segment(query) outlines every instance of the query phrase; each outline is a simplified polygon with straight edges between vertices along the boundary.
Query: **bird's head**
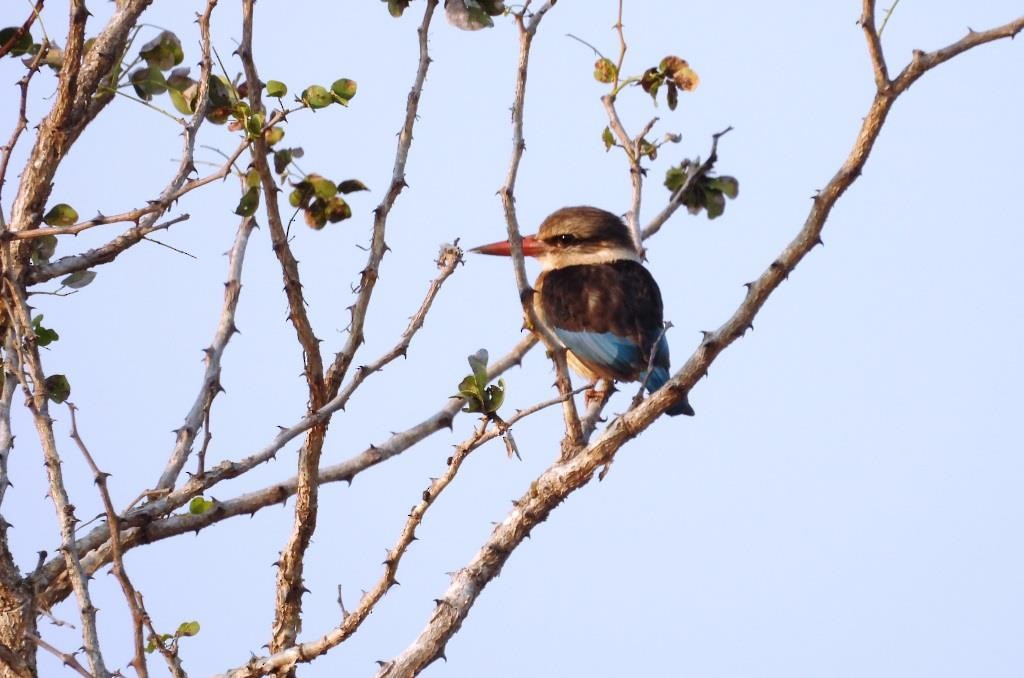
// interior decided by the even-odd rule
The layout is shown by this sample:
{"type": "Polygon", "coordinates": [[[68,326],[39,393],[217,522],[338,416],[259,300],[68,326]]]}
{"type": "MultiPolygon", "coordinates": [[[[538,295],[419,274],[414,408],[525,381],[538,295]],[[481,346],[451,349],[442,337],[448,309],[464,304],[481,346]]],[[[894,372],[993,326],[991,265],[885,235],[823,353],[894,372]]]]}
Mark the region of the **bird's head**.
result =
{"type": "MultiPolygon", "coordinates": [[[[640,261],[627,228],[620,218],[610,212],[589,206],[578,206],[559,209],[544,220],[536,234],[522,237],[523,255],[537,257],[545,271],[569,266],[606,263],[621,260],[640,261]]],[[[485,254],[509,256],[512,252],[509,241],[500,241],[475,248],[469,251],[485,254]]]]}

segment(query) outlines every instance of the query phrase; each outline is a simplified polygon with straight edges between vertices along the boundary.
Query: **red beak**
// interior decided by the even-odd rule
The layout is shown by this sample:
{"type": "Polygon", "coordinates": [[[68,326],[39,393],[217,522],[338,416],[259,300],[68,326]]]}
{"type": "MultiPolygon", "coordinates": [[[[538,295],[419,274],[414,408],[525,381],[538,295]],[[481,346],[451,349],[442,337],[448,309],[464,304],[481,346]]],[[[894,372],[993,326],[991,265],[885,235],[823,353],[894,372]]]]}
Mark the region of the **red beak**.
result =
{"type": "MultiPolygon", "coordinates": [[[[500,241],[494,243],[483,245],[469,250],[472,252],[490,255],[511,256],[511,244],[507,241],[500,241]]],[[[524,256],[531,256],[535,257],[545,252],[547,248],[543,242],[539,240],[533,235],[529,235],[522,238],[522,248],[524,256]]]]}

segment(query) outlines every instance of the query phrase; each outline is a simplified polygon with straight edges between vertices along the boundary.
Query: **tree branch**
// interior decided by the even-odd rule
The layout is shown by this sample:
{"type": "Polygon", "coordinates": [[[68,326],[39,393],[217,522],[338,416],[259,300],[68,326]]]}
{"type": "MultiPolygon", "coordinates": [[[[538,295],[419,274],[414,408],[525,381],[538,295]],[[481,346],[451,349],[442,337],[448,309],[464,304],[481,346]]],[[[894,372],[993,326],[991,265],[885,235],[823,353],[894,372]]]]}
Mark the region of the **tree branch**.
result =
{"type": "MultiPolygon", "coordinates": [[[[49,486],[49,493],[55,506],[61,538],[61,554],[78,602],[82,624],[83,646],[89,658],[93,674],[99,678],[106,678],[110,675],[105,665],[100,648],[96,624],[96,609],[91,600],[87,580],[76,548],[74,507],[68,498],[48,407],[48,391],[39,356],[37,339],[32,328],[28,304],[23,290],[12,278],[12,272],[8,269],[3,280],[3,298],[11,328],[16,338],[16,351],[19,361],[16,372],[25,392],[27,405],[32,414],[42,449],[49,486]]],[[[9,248],[5,248],[4,259],[10,259],[9,248]]]]}
{"type": "Polygon", "coordinates": [[[872,65],[876,87],[880,92],[890,86],[888,71],[880,39],[880,35],[875,25],[875,10],[876,0],[863,0],[862,13],[859,23],[864,32],[872,65]]]}
{"type": "Polygon", "coordinates": [[[503,424],[497,423],[488,430],[489,418],[484,418],[471,437],[456,447],[455,452],[447,459],[444,473],[433,479],[429,487],[424,491],[420,502],[413,506],[395,544],[388,552],[384,561],[384,572],[373,588],[364,593],[355,609],[343,615],[342,623],[317,640],[300,644],[263,658],[254,658],[245,665],[222,674],[225,678],[253,678],[277,671],[292,670],[299,663],[310,662],[345,641],[354,634],[387,592],[398,583],[396,577],[399,564],[407,549],[417,538],[415,533],[428,510],[454,479],[468,455],[490,440],[506,434],[508,428],[522,419],[543,409],[562,402],[570,393],[518,411],[503,424]]]}
{"type": "Polygon", "coordinates": [[[156,485],[156,490],[168,490],[173,487],[191,451],[199,429],[208,418],[213,401],[223,389],[220,383],[221,361],[229,341],[238,330],[234,320],[241,292],[241,277],[247,244],[255,223],[251,216],[242,219],[233,245],[229,253],[228,278],[225,284],[224,301],[212,342],[204,351],[206,364],[201,387],[188,413],[182,426],[178,429],[176,443],[167,464],[156,485]]]}
{"type": "MultiPolygon", "coordinates": [[[[285,501],[297,492],[297,477],[242,496],[230,502],[217,503],[213,509],[197,516],[192,514],[168,515],[174,510],[222,481],[237,477],[272,458],[285,444],[312,426],[315,417],[307,415],[299,423],[281,432],[267,448],[238,462],[225,461],[202,476],[193,478],[168,494],[161,495],[122,517],[122,545],[126,550],[142,544],[197,530],[237,515],[250,514],[264,507],[285,501]]],[[[452,397],[441,410],[407,430],[394,434],[380,445],[371,445],[361,453],[343,462],[323,468],[319,474],[320,483],[351,481],[359,473],[396,456],[443,428],[449,428],[466,400],[452,397]]],[[[43,564],[35,578],[41,606],[50,607],[68,596],[69,586],[63,560],[55,558],[43,564]]],[[[110,561],[109,530],[101,525],[78,539],[77,546],[86,571],[92,573],[110,561]]],[[[520,363],[522,357],[538,342],[532,334],[526,336],[505,356],[490,363],[487,374],[491,380],[520,363]]],[[[324,416],[339,409],[344,394],[340,394],[326,407],[331,408],[324,416]]]]}

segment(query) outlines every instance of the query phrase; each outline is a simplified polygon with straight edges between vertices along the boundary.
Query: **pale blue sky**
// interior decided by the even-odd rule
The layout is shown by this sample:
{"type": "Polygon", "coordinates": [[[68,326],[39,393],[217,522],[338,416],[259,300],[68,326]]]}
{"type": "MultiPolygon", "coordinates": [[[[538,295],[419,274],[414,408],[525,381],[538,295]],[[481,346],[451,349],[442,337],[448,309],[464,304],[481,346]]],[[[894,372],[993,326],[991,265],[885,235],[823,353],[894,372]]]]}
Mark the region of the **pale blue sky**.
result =
{"type": "MultiPolygon", "coordinates": [[[[697,417],[664,419],[622,451],[608,477],[571,497],[516,553],[480,599],[431,676],[1021,676],[1024,672],[1023,446],[1021,428],[1024,325],[1024,212],[1019,199],[1024,137],[1024,45],[1003,41],[976,49],[928,74],[897,103],[860,181],[838,202],[823,241],[769,301],[749,334],[720,357],[690,395],[697,417]]],[[[627,72],[639,72],[669,53],[687,58],[703,80],[673,113],[634,90],[619,99],[626,124],[634,131],[656,113],[660,132],[682,132],[683,143],[665,148],[647,178],[644,219],[664,205],[663,169],[685,156],[706,155],[712,131],[735,127],[721,142],[719,171],[739,177],[741,195],[718,221],[680,214],[650,243],[649,266],[663,289],[675,368],[743,299],[743,283],[756,277],[800,228],[814,194],[844,160],[874,88],[855,2],[700,3],[632,0],[626,4],[627,72]]],[[[160,238],[199,257],[195,261],[155,245],[135,248],[75,297],[37,302],[62,339],[45,354],[48,371],[68,373],[83,433],[122,506],[157,478],[201,378],[201,350],[213,336],[236,218],[237,185],[230,182],[180,202],[193,218],[160,238]]],[[[346,75],[360,82],[352,107],[294,115],[285,142],[306,147],[303,170],[363,179],[373,192],[353,196],[354,219],[318,232],[293,228],[312,320],[329,354],[340,346],[374,208],[390,178],[394,145],[413,71],[421,1],[397,21],[377,2],[264,2],[257,4],[257,56],[262,78],[284,80],[294,91],[346,75]]],[[[508,163],[515,33],[508,19],[481,33],[459,33],[438,16],[430,35],[433,55],[403,193],[389,222],[389,243],[360,361],[366,363],[393,345],[433,276],[437,246],[458,237],[468,246],[501,238],[505,228],[497,195],[508,163]]],[[[590,77],[594,55],[567,32],[615,54],[615,1],[561,1],[541,23],[526,104],[526,153],[516,196],[524,230],[564,204],[593,204],[619,213],[628,208],[629,182],[623,158],[602,148],[602,88],[590,77]]],[[[186,667],[195,677],[222,671],[265,651],[273,606],[274,561],[292,526],[291,504],[130,553],[126,563],[160,629],[198,618],[202,633],[182,643],[186,667]]],[[[426,519],[398,575],[399,582],[355,638],[299,675],[369,675],[416,637],[448,582],[557,452],[561,415],[552,409],[516,426],[523,461],[509,461],[500,442],[478,451],[426,519]]],[[[373,377],[331,429],[324,463],[337,462],[438,410],[466,371],[465,356],[483,346],[500,356],[520,338],[521,315],[510,266],[497,260],[470,258],[447,284],[407,359],[373,377]]],[[[476,421],[460,416],[455,426],[346,486],[330,485],[321,493],[321,525],[308,557],[304,638],[317,636],[337,622],[336,585],[342,583],[348,605],[374,583],[409,508],[476,421]]],[[[266,229],[249,246],[237,335],[227,349],[222,394],[214,406],[212,461],[249,455],[302,413],[307,398],[266,229]]],[[[82,139],[57,177],[53,200],[73,203],[83,215],[123,211],[158,193],[172,172],[180,143],[174,123],[127,100],[116,102],[82,139]]],[[[914,48],[933,49],[1021,14],[1019,2],[903,1],[883,35],[891,70],[901,68],[914,48]]],[[[37,549],[55,550],[54,520],[30,423],[23,416],[4,511],[23,570],[32,569],[37,549]]],[[[102,574],[93,581],[110,666],[129,660],[128,620],[114,578],[102,574]]],[[[550,365],[537,350],[507,376],[509,409],[550,396],[550,365]]],[[[92,483],[71,443],[61,438],[70,491],[83,519],[102,511],[92,483]]],[[[156,2],[147,22],[180,32],[195,62],[194,2],[156,2]]],[[[221,500],[294,474],[295,444],[274,463],[212,493],[221,500]]],[[[226,62],[240,33],[237,0],[222,0],[213,26],[226,62]]],[[[113,225],[61,242],[61,254],[84,249],[117,233],[113,225]]],[[[207,128],[200,141],[226,151],[237,143],[231,132],[207,128]]],[[[46,630],[66,650],[81,644],[72,630],[46,630]]],[[[41,654],[42,675],[61,675],[57,662],[41,654]]],[[[60,7],[53,4],[46,25],[58,33],[60,7]]],[[[5,59],[0,79],[12,83],[18,70],[5,59]]],[[[42,75],[34,92],[47,93],[53,77],[42,75]]],[[[618,395],[608,411],[625,409],[629,395],[618,395]]]]}

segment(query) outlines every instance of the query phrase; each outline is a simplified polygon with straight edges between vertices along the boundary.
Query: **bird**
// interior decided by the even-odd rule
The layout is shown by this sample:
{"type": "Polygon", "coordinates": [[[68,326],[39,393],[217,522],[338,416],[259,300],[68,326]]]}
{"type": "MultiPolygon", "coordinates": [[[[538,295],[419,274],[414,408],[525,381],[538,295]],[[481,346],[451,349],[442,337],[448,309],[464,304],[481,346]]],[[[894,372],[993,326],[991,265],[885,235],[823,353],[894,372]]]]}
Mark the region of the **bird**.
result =
{"type": "MultiPolygon", "coordinates": [[[[615,381],[642,381],[651,394],[668,382],[670,362],[669,347],[664,333],[662,296],[656,281],[642,263],[627,226],[613,213],[591,206],[563,207],[549,215],[541,224],[537,233],[522,237],[522,254],[538,259],[542,269],[534,285],[533,305],[538,318],[549,327],[567,350],[567,362],[581,376],[595,383],[599,378],[615,381]]],[[[511,244],[506,240],[479,246],[469,251],[486,255],[511,256],[511,244]]],[[[693,415],[694,411],[685,397],[666,412],[671,415],[693,415]]]]}

